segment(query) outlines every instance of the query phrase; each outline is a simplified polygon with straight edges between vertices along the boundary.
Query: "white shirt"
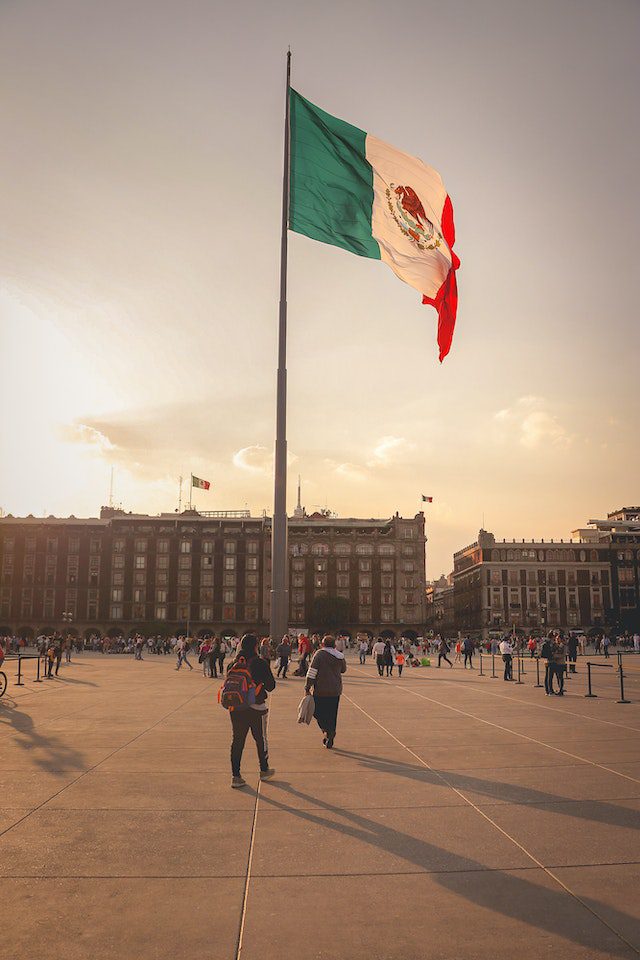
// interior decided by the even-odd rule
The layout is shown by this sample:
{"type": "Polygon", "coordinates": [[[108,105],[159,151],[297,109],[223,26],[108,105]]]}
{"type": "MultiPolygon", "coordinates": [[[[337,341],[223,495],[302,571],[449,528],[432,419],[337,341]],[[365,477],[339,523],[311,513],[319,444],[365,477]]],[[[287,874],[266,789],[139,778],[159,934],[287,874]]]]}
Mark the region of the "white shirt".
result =
{"type": "Polygon", "coordinates": [[[500,651],[502,655],[508,655],[513,653],[513,648],[511,644],[508,640],[503,640],[500,644],[500,651]]]}
{"type": "Polygon", "coordinates": [[[380,656],[384,655],[385,649],[385,643],[380,640],[374,643],[372,650],[372,655],[376,656],[380,656]]]}

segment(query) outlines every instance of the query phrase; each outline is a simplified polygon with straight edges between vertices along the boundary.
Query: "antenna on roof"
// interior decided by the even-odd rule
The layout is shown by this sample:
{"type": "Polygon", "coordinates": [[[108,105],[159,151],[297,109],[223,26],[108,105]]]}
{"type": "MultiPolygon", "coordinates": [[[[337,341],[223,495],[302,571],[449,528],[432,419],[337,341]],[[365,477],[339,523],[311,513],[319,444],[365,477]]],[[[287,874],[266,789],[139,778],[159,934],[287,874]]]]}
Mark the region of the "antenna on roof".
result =
{"type": "Polygon", "coordinates": [[[112,464],[110,474],[110,482],[109,493],[108,506],[113,509],[113,490],[114,472],[114,468],[112,464]]]}

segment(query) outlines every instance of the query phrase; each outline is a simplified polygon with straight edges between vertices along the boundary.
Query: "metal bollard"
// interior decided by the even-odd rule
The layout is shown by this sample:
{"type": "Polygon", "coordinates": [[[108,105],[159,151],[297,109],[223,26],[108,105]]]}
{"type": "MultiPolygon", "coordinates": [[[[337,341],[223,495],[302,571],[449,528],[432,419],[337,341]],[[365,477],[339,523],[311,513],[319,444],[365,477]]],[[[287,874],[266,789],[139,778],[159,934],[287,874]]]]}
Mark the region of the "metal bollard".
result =
{"type": "Polygon", "coordinates": [[[619,668],[620,690],[620,698],[617,703],[623,704],[632,702],[625,698],[624,689],[624,674],[622,664],[622,659],[619,653],[619,668]]]}
{"type": "Polygon", "coordinates": [[[540,658],[536,657],[536,681],[535,687],[539,688],[543,686],[540,682],[540,658]]]}
{"type": "Polygon", "coordinates": [[[40,657],[38,654],[37,659],[37,674],[36,678],[34,682],[42,682],[40,675],[40,657]]]}
{"type": "Polygon", "coordinates": [[[19,654],[18,657],[18,672],[16,684],[17,686],[21,686],[24,685],[21,678],[21,662],[22,658],[19,654]]]}
{"type": "Polygon", "coordinates": [[[588,688],[588,692],[583,696],[590,698],[594,698],[598,696],[592,692],[591,679],[591,663],[587,661],[587,672],[588,688]]]}
{"type": "Polygon", "coordinates": [[[479,656],[480,664],[479,672],[479,676],[484,676],[483,671],[483,656],[481,652],[480,652],[479,656]]]}
{"type": "Polygon", "coordinates": [[[518,684],[522,684],[521,675],[521,659],[519,655],[516,656],[518,670],[517,668],[517,679],[516,683],[518,684]]]}
{"type": "Polygon", "coordinates": [[[492,653],[492,673],[491,678],[496,679],[497,679],[495,671],[495,655],[496,654],[492,653]]]}

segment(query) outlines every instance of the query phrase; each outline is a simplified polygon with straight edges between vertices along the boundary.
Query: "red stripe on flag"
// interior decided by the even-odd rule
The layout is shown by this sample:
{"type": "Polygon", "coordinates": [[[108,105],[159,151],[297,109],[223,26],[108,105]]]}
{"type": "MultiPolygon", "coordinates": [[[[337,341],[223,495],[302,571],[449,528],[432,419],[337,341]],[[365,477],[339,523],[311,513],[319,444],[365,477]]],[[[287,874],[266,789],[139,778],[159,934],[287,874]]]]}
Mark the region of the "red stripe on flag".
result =
{"type": "Polygon", "coordinates": [[[451,250],[452,260],[452,265],[443,283],[434,298],[423,297],[422,303],[434,306],[438,313],[438,332],[437,336],[440,362],[446,357],[450,350],[456,321],[458,300],[456,272],[460,265],[460,260],[453,250],[453,246],[455,242],[455,229],[452,202],[447,194],[442,214],[442,225],[443,237],[451,250]]]}

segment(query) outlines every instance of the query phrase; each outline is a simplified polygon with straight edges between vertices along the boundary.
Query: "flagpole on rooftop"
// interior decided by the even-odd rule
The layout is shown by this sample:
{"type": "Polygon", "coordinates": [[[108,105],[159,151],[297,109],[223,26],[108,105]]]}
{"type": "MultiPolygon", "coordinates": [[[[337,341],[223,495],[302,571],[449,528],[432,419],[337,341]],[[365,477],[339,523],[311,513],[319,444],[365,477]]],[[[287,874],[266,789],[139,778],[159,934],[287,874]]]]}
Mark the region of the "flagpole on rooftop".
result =
{"type": "Polygon", "coordinates": [[[287,481],[287,449],[286,426],[287,384],[286,353],[287,327],[287,266],[289,209],[290,95],[291,52],[289,48],[286,63],[286,88],[282,209],[278,351],[276,425],[274,486],[274,509],[272,521],[272,574],[270,624],[270,637],[279,640],[288,628],[289,605],[287,563],[287,522],[286,503],[287,481]]]}

